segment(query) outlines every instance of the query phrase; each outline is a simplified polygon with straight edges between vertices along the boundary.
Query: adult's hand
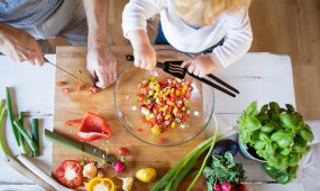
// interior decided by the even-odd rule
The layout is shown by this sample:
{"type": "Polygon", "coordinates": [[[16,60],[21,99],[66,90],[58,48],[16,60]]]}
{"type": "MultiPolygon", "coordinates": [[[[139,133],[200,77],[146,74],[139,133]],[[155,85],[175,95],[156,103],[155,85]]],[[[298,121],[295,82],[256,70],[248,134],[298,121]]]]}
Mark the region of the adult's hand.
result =
{"type": "Polygon", "coordinates": [[[89,32],[88,35],[88,47],[87,64],[87,68],[90,74],[93,81],[93,85],[99,88],[105,88],[117,80],[117,72],[116,67],[117,63],[116,59],[112,53],[109,46],[108,35],[108,18],[109,4],[109,0],[83,0],[84,5],[87,19],[89,32]]]}
{"type": "Polygon", "coordinates": [[[15,28],[9,25],[2,23],[0,23],[0,48],[3,53],[9,57],[14,61],[19,62],[27,61],[34,65],[42,66],[44,63],[44,53],[41,47],[34,37],[32,36],[28,33],[23,30],[15,28]]]}
{"type": "Polygon", "coordinates": [[[91,48],[88,50],[87,59],[87,69],[93,81],[93,85],[99,88],[105,88],[116,81],[117,77],[117,71],[116,67],[117,65],[117,61],[113,54],[112,53],[108,44],[104,44],[96,48],[91,48]]]}

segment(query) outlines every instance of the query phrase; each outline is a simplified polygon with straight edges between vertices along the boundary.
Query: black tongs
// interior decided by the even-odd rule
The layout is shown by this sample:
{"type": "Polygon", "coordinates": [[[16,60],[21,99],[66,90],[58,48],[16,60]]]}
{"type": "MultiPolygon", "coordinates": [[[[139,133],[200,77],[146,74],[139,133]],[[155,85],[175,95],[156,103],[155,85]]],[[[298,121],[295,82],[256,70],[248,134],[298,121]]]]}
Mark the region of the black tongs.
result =
{"type": "MultiPolygon", "coordinates": [[[[180,65],[181,65],[183,61],[169,61],[161,62],[157,61],[156,66],[157,68],[161,68],[162,69],[169,74],[180,79],[184,79],[184,78],[187,72],[191,77],[192,77],[199,80],[200,81],[229,95],[233,97],[236,97],[236,93],[237,94],[241,93],[235,88],[225,82],[212,74],[207,75],[208,77],[229,89],[229,90],[216,84],[209,80],[204,78],[200,78],[200,77],[195,75],[192,73],[188,72],[187,68],[181,68],[180,65]]],[[[132,55],[126,55],[126,60],[130,61],[134,61],[134,56],[132,55]]]]}

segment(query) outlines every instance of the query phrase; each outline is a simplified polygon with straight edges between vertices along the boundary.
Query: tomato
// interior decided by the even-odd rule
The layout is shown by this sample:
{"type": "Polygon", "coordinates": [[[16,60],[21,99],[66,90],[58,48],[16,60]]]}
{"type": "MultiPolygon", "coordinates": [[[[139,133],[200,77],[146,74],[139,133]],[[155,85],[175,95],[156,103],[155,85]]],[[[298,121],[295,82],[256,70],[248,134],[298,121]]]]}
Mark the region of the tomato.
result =
{"type": "Polygon", "coordinates": [[[119,155],[122,156],[129,156],[130,154],[130,150],[124,147],[120,147],[118,150],[119,155]]]}
{"type": "Polygon", "coordinates": [[[70,125],[81,124],[81,123],[83,119],[72,119],[67,121],[66,120],[65,125],[70,125]]]}
{"type": "Polygon", "coordinates": [[[66,85],[66,82],[62,81],[57,81],[56,84],[56,86],[62,86],[66,85]]]}
{"type": "Polygon", "coordinates": [[[56,176],[59,182],[63,185],[70,188],[74,188],[79,186],[82,185],[83,181],[83,178],[82,173],[83,169],[79,162],[74,160],[66,160],[61,163],[61,165],[57,168],[56,172],[56,176]]]}
{"type": "Polygon", "coordinates": [[[87,187],[87,191],[102,190],[114,191],[115,190],[115,186],[113,181],[111,179],[107,178],[104,178],[96,177],[92,179],[91,179],[88,184],[87,187]]]}
{"type": "Polygon", "coordinates": [[[79,91],[82,91],[83,86],[80,84],[78,84],[76,89],[79,91]]]}
{"type": "Polygon", "coordinates": [[[71,91],[67,88],[62,88],[62,92],[65,94],[69,94],[70,92],[71,91]]]}

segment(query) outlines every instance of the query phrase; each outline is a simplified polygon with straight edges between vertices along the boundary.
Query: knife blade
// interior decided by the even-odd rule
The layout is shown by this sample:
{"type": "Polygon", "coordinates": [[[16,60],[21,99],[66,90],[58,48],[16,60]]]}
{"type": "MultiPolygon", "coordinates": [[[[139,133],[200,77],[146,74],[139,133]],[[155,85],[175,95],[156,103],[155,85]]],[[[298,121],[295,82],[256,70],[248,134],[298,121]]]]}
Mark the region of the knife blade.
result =
{"type": "Polygon", "coordinates": [[[45,138],[49,141],[57,145],[73,150],[90,154],[99,158],[105,159],[107,161],[113,163],[117,161],[117,158],[107,153],[107,152],[93,146],[87,143],[78,141],[75,141],[65,137],[64,136],[57,133],[52,132],[47,129],[45,129],[45,138]]]}
{"type": "Polygon", "coordinates": [[[54,64],[46,58],[44,56],[44,62],[45,62],[54,67],[67,74],[70,76],[71,76],[76,79],[82,82],[86,85],[88,86],[92,86],[92,83],[89,83],[84,80],[81,78],[62,68],[58,66],[55,64],[54,64]]]}

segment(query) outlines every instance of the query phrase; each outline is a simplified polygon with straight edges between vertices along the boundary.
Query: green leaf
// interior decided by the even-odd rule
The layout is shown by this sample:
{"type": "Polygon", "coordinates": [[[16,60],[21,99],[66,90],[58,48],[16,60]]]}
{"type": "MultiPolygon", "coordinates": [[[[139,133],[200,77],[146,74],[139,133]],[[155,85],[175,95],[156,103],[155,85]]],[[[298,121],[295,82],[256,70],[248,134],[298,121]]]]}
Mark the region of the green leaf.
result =
{"type": "Polygon", "coordinates": [[[244,124],[243,124],[246,129],[250,132],[252,132],[260,128],[261,128],[262,125],[261,124],[258,119],[254,116],[250,116],[245,120],[244,124]]]}
{"type": "Polygon", "coordinates": [[[294,115],[289,114],[285,113],[284,114],[280,114],[280,116],[279,116],[284,126],[285,127],[289,129],[294,129],[298,126],[298,122],[294,116],[294,115]]]}
{"type": "Polygon", "coordinates": [[[301,137],[305,140],[309,142],[312,142],[314,140],[314,136],[309,125],[305,124],[302,126],[302,129],[300,133],[301,137]]]}
{"type": "Polygon", "coordinates": [[[280,113],[280,105],[279,107],[278,103],[274,102],[271,102],[269,103],[270,109],[274,114],[275,115],[279,115],[280,113]]]}
{"type": "Polygon", "coordinates": [[[284,131],[285,130],[278,130],[278,131],[274,133],[271,135],[271,139],[276,142],[278,143],[276,144],[278,144],[280,148],[284,148],[290,145],[290,144],[293,140],[293,138],[292,133],[284,131]]]}
{"type": "Polygon", "coordinates": [[[251,116],[254,115],[254,116],[258,114],[257,103],[257,101],[254,101],[251,103],[250,104],[245,110],[245,114],[246,112],[247,116],[251,116]]]}
{"type": "Polygon", "coordinates": [[[295,153],[291,153],[289,156],[289,161],[288,166],[294,167],[298,164],[302,157],[301,154],[295,153]]]}
{"type": "Polygon", "coordinates": [[[263,141],[264,142],[269,142],[270,140],[270,139],[269,135],[263,132],[260,132],[259,135],[259,140],[263,141]]]}
{"type": "Polygon", "coordinates": [[[285,147],[287,148],[283,148],[280,152],[281,155],[286,156],[290,154],[292,150],[292,148],[290,147],[285,147]]]}
{"type": "Polygon", "coordinates": [[[256,141],[255,145],[254,143],[254,148],[257,150],[263,150],[265,148],[266,144],[265,142],[261,141],[256,141]]]}
{"type": "Polygon", "coordinates": [[[295,112],[295,108],[290,104],[285,104],[286,108],[287,108],[287,112],[291,114],[294,114],[295,112]]]}
{"type": "Polygon", "coordinates": [[[261,131],[267,133],[271,133],[274,129],[275,127],[273,123],[269,123],[267,124],[266,124],[261,127],[261,131]]]}

